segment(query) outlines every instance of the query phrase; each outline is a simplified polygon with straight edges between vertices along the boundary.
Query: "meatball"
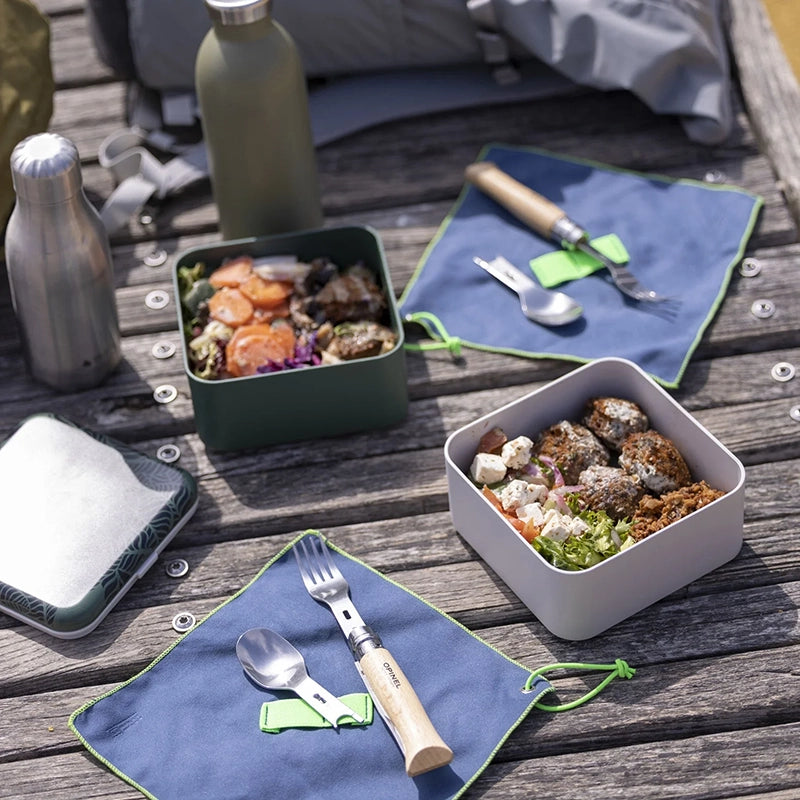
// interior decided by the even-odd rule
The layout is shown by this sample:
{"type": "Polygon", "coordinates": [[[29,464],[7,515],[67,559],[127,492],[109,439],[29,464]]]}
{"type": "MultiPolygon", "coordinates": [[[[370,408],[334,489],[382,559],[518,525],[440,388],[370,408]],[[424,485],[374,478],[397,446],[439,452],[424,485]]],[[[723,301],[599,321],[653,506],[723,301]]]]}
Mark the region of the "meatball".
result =
{"type": "Polygon", "coordinates": [[[691,475],[687,464],[674,444],[655,430],[650,430],[629,435],[623,443],[619,457],[619,465],[629,473],[637,475],[646,488],[657,495],[672,491],[691,482],[691,475]]]}
{"type": "Polygon", "coordinates": [[[587,508],[594,510],[604,510],[615,522],[626,518],[631,519],[636,512],[644,490],[639,478],[617,467],[594,465],[580,473],[579,482],[582,486],[580,495],[587,508]]]}
{"type": "Polygon", "coordinates": [[[699,481],[669,492],[657,498],[649,495],[642,497],[634,517],[631,535],[638,541],[697,510],[724,495],[723,491],[712,488],[703,481],[699,481]]]}
{"type": "Polygon", "coordinates": [[[614,450],[619,451],[625,438],[632,433],[643,432],[649,428],[649,420],[640,407],[635,403],[625,399],[613,397],[596,397],[587,402],[581,423],[588,428],[608,447],[614,450]]]}
{"type": "Polygon", "coordinates": [[[608,465],[610,458],[609,452],[599,439],[587,428],[580,424],[563,420],[545,429],[536,440],[533,455],[540,458],[545,457],[552,459],[560,470],[567,484],[576,484],[582,471],[593,465],[608,465]]]}
{"type": "Polygon", "coordinates": [[[362,321],[358,322],[346,322],[336,326],[331,341],[325,348],[327,353],[341,360],[351,360],[379,355],[390,351],[396,343],[396,336],[390,329],[376,322],[362,321]]]}
{"type": "Polygon", "coordinates": [[[325,318],[335,324],[349,320],[379,320],[386,306],[386,300],[371,271],[363,265],[356,265],[350,267],[340,275],[332,278],[317,292],[313,299],[313,303],[323,310],[325,318]]]}

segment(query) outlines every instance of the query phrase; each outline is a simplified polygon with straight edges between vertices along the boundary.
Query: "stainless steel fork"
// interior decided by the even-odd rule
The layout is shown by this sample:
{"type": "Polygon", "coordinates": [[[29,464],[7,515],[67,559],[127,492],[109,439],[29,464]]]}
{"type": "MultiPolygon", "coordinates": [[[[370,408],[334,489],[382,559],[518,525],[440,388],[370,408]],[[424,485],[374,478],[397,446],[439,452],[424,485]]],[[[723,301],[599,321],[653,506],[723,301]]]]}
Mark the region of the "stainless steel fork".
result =
{"type": "Polygon", "coordinates": [[[351,599],[349,585],[332,558],[330,550],[319,536],[310,533],[296,543],[293,549],[304,585],[311,597],[329,607],[349,644],[358,670],[373,699],[375,705],[404,755],[406,772],[412,777],[447,764],[454,758],[452,751],[442,740],[427,715],[413,688],[393,657],[382,645],[380,638],[364,622],[351,599]]]}
{"type": "Polygon", "coordinates": [[[654,302],[659,303],[676,302],[675,298],[659,294],[652,290],[648,289],[634,276],[626,265],[613,261],[592,247],[588,240],[588,236],[583,232],[583,238],[570,243],[590,255],[602,264],[609,272],[617,288],[624,294],[638,301],[654,302]]]}

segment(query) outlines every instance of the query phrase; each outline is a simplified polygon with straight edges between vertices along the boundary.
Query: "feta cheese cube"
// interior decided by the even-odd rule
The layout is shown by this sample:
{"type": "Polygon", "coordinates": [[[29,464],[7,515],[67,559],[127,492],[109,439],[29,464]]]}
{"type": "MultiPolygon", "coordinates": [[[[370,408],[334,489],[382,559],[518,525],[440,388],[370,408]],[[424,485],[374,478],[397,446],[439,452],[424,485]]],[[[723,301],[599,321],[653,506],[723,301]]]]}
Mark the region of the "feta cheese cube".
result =
{"type": "Polygon", "coordinates": [[[522,482],[526,483],[525,503],[522,505],[536,503],[540,507],[542,515],[545,512],[542,506],[548,495],[548,489],[540,484],[528,482],[523,479],[522,482]]]}
{"type": "Polygon", "coordinates": [[[571,518],[558,515],[551,518],[545,525],[541,532],[541,536],[546,536],[552,540],[561,542],[565,540],[572,534],[571,524],[571,518]]]}
{"type": "Polygon", "coordinates": [[[571,526],[573,535],[579,536],[585,532],[590,528],[589,524],[579,517],[574,517],[571,521],[571,526]]]}
{"type": "Polygon", "coordinates": [[[544,510],[539,502],[534,502],[523,505],[516,509],[516,514],[519,519],[526,523],[530,523],[541,529],[544,524],[544,510]]]}
{"type": "Polygon", "coordinates": [[[526,504],[536,502],[540,495],[540,487],[535,484],[530,484],[521,480],[512,480],[499,492],[499,497],[504,509],[508,511],[514,510],[526,504]]]}
{"type": "Polygon", "coordinates": [[[502,448],[501,452],[501,456],[506,466],[510,469],[522,469],[530,462],[533,443],[531,439],[525,436],[520,436],[505,443],[502,448]]]}
{"type": "Polygon", "coordinates": [[[549,523],[553,520],[560,521],[561,514],[555,507],[551,506],[546,506],[545,511],[544,520],[545,524],[549,523]]]}
{"type": "Polygon", "coordinates": [[[476,483],[493,484],[502,480],[506,474],[506,468],[505,464],[500,456],[494,454],[484,453],[477,453],[474,458],[470,467],[470,475],[476,483]]]}

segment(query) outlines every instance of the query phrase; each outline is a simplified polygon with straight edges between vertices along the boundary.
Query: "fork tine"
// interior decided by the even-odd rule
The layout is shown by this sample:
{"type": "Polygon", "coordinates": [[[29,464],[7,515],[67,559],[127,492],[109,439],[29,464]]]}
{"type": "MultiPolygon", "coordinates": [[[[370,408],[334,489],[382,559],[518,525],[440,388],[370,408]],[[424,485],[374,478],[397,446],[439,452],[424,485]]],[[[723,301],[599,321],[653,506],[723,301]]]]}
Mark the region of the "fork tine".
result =
{"type": "Polygon", "coordinates": [[[308,589],[318,584],[322,579],[321,574],[315,570],[315,561],[314,554],[309,546],[307,538],[301,540],[293,546],[293,550],[303,582],[308,589]]]}
{"type": "Polygon", "coordinates": [[[669,302],[674,303],[680,303],[677,298],[661,295],[643,286],[625,265],[603,260],[616,286],[625,294],[637,301],[659,303],[669,302]]]}
{"type": "Polygon", "coordinates": [[[345,583],[343,576],[333,560],[329,549],[322,539],[316,536],[310,536],[302,539],[294,545],[293,550],[303,582],[308,592],[315,597],[321,597],[339,588],[345,583]]]}
{"type": "Polygon", "coordinates": [[[300,548],[302,544],[302,541],[297,543],[293,546],[292,551],[296,561],[303,582],[307,588],[313,581],[309,573],[307,572],[304,559],[300,555],[300,548]]]}

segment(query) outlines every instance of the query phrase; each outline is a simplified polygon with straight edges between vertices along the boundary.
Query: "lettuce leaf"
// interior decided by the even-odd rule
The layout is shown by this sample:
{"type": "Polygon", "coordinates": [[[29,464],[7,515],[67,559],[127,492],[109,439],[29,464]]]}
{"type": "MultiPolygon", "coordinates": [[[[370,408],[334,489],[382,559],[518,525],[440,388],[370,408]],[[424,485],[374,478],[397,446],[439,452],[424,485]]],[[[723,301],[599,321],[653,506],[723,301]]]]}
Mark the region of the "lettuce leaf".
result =
{"type": "Polygon", "coordinates": [[[572,571],[582,570],[594,566],[607,558],[620,552],[634,542],[629,533],[631,524],[624,520],[616,523],[604,512],[585,511],[578,515],[590,526],[587,530],[578,535],[573,535],[562,541],[555,541],[546,536],[537,536],[532,540],[533,547],[550,563],[557,568],[572,571]]]}

